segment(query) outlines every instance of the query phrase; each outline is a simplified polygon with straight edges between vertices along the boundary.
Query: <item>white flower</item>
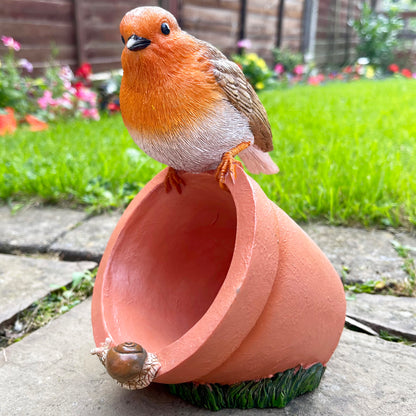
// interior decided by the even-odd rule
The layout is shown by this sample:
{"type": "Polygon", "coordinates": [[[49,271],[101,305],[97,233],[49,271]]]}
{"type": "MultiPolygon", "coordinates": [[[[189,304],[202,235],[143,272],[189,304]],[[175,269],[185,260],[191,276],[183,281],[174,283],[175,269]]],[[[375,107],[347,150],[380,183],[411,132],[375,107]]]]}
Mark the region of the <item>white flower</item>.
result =
{"type": "Polygon", "coordinates": [[[357,61],[358,64],[361,65],[365,65],[369,64],[370,61],[369,60],[367,57],[360,57],[357,61]]]}

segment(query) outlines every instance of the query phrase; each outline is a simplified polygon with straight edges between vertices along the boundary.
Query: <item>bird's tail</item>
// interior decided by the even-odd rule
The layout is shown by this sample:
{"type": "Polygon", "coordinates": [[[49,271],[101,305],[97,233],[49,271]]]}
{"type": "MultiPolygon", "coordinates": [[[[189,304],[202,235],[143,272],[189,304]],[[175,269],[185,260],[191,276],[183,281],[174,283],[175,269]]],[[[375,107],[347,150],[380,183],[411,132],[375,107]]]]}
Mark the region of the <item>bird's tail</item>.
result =
{"type": "Polygon", "coordinates": [[[273,161],[268,153],[264,152],[254,145],[252,145],[245,149],[238,154],[246,167],[251,173],[256,174],[264,173],[267,174],[274,174],[279,172],[279,168],[273,161]]]}

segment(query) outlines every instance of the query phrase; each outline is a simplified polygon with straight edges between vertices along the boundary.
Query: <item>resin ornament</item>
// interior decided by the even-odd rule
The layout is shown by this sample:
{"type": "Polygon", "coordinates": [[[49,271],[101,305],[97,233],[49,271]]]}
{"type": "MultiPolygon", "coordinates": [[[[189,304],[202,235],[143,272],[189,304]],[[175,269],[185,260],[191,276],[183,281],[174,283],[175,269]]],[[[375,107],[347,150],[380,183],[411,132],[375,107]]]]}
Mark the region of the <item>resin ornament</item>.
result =
{"type": "Polygon", "coordinates": [[[138,7],[125,14],[120,25],[120,31],[124,46],[121,58],[123,74],[120,90],[120,105],[124,124],[137,145],[150,156],[169,167],[165,180],[167,190],[175,188],[180,192],[184,182],[178,171],[198,173],[214,169],[220,186],[224,188],[226,174],[235,172],[235,157],[238,153],[247,168],[252,173],[278,173],[278,168],[268,153],[273,149],[272,133],[265,109],[239,66],[211,44],[200,40],[181,30],[175,17],[167,11],[158,7],[138,7]]]}
{"type": "Polygon", "coordinates": [[[168,384],[171,392],[197,405],[216,410],[226,407],[283,407],[294,397],[317,388],[325,368],[339,341],[345,320],[346,301],[340,278],[324,254],[296,223],[267,197],[255,181],[237,166],[235,179],[230,174],[224,179],[229,192],[219,187],[214,173],[179,173],[185,184],[181,192],[165,192],[166,169],[157,175],[140,191],[123,214],[110,239],[99,267],[92,300],[92,321],[97,354],[111,375],[126,388],[137,387],[153,382],[168,384]],[[127,357],[120,357],[127,344],[127,357]],[[116,364],[108,362],[113,354],[116,364]],[[145,365],[147,355],[152,359],[145,365]]]}

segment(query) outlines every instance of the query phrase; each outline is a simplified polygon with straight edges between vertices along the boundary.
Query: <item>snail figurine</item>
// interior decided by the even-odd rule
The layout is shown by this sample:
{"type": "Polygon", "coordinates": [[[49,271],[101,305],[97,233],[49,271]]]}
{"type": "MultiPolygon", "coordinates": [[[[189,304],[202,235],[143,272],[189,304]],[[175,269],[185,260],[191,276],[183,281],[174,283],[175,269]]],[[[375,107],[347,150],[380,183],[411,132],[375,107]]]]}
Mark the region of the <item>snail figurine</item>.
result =
{"type": "Polygon", "coordinates": [[[152,382],[161,366],[155,354],[149,353],[140,345],[134,342],[125,342],[110,348],[111,341],[108,337],[105,342],[101,346],[92,350],[90,354],[97,355],[101,362],[105,367],[109,375],[117,381],[122,387],[130,390],[141,389],[147,387],[152,382]]]}

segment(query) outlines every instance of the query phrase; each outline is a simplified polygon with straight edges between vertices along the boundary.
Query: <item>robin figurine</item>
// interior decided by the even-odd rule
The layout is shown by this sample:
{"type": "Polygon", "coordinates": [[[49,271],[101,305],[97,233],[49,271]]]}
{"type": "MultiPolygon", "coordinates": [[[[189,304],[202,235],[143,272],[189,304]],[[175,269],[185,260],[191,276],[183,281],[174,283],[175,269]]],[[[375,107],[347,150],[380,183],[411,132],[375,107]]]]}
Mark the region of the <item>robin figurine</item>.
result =
{"type": "Polygon", "coordinates": [[[200,172],[216,169],[216,177],[221,187],[225,188],[225,178],[228,173],[235,177],[235,164],[240,164],[233,158],[238,154],[250,173],[278,173],[278,168],[268,154],[273,148],[272,135],[266,112],[255,92],[238,66],[213,46],[192,36],[181,29],[173,15],[160,7],[139,7],[128,12],[121,21],[120,27],[121,37],[125,46],[122,53],[123,76],[120,91],[120,104],[123,121],[136,144],[151,157],[169,166],[165,182],[167,192],[174,187],[180,192],[184,182],[177,171],[200,172]]]}

